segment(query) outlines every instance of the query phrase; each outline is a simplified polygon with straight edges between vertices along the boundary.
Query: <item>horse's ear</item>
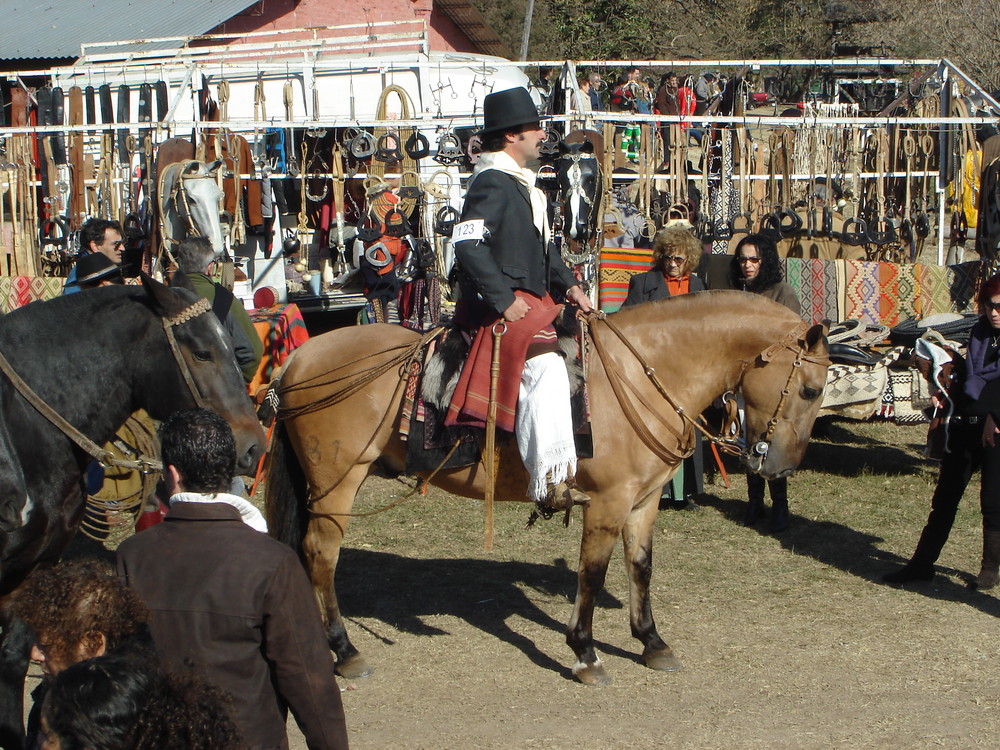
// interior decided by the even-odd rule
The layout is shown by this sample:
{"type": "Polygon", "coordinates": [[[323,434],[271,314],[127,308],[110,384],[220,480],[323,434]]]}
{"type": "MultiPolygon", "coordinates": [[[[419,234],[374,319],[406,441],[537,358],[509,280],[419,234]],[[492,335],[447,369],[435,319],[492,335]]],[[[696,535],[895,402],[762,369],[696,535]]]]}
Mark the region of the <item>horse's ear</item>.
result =
{"type": "Polygon", "coordinates": [[[196,160],[188,160],[185,164],[182,171],[186,174],[194,173],[198,172],[200,167],[203,163],[196,160]]]}
{"type": "Polygon", "coordinates": [[[583,153],[591,154],[595,153],[594,143],[588,139],[586,139],[581,142],[580,147],[580,152],[583,153]]]}
{"type": "Polygon", "coordinates": [[[214,175],[220,167],[224,164],[223,160],[215,160],[215,161],[207,165],[206,168],[209,175],[214,175]]]}
{"type": "Polygon", "coordinates": [[[809,328],[806,332],[804,340],[810,352],[821,351],[825,353],[828,349],[827,337],[828,327],[823,324],[815,324],[809,328]]]}
{"type": "Polygon", "coordinates": [[[170,288],[142,272],[140,276],[143,286],[155,312],[162,317],[171,317],[185,308],[185,301],[170,288]]]}
{"type": "Polygon", "coordinates": [[[197,293],[193,284],[188,276],[182,270],[178,269],[172,274],[170,281],[170,288],[183,288],[191,291],[197,293]]]}
{"type": "Polygon", "coordinates": [[[565,140],[560,140],[558,144],[558,148],[560,155],[565,155],[572,152],[571,146],[564,141],[565,140]]]}

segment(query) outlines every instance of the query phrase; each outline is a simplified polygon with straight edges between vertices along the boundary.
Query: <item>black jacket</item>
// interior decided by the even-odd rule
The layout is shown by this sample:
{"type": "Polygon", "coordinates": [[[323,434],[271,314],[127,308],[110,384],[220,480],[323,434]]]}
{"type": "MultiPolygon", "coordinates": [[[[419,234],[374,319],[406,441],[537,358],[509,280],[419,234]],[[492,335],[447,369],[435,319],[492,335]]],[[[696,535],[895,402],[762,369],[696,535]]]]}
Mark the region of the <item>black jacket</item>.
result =
{"type": "MultiPolygon", "coordinates": [[[[656,269],[634,275],[630,278],[628,293],[622,308],[638,304],[667,298],[671,296],[662,272],[656,269]]],[[[689,276],[689,293],[702,291],[706,289],[704,282],[692,272],[689,276]]]]}
{"type": "Polygon", "coordinates": [[[491,310],[501,314],[515,301],[513,290],[521,289],[541,297],[547,291],[555,290],[563,293],[578,282],[559,254],[553,242],[549,248],[543,248],[543,240],[533,222],[529,193],[526,188],[513,177],[500,171],[491,169],[483,172],[474,179],[466,197],[461,221],[483,219],[486,226],[483,240],[456,241],[455,245],[462,299],[471,301],[478,292],[491,310]]]}

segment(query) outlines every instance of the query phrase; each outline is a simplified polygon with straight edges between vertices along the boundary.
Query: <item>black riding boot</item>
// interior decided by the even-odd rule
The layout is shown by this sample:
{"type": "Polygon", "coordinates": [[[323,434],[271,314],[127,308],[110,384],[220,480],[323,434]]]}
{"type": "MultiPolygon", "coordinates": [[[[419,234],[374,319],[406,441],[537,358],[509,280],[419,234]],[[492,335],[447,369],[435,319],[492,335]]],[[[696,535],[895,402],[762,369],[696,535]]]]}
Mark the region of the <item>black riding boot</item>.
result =
{"type": "MultiPolygon", "coordinates": [[[[933,510],[923,530],[915,551],[909,562],[897,571],[882,576],[885,583],[898,584],[920,581],[924,582],[929,581],[934,577],[935,573],[933,565],[938,558],[951,530],[951,520],[944,526],[933,510]]],[[[954,514],[950,517],[953,521],[954,514]]]]}
{"type": "Polygon", "coordinates": [[[764,506],[765,480],[757,474],[749,472],[746,475],[747,479],[748,493],[748,502],[743,521],[743,525],[748,526],[754,526],[763,514],[764,506]]]}
{"type": "Polygon", "coordinates": [[[984,529],[983,552],[981,571],[975,580],[970,583],[972,588],[982,590],[995,588],[1000,582],[1000,531],[984,529]]]}
{"type": "Polygon", "coordinates": [[[768,481],[768,485],[772,504],[772,511],[770,527],[769,529],[770,533],[779,533],[787,529],[789,525],[790,517],[788,504],[787,481],[787,477],[768,481]]]}

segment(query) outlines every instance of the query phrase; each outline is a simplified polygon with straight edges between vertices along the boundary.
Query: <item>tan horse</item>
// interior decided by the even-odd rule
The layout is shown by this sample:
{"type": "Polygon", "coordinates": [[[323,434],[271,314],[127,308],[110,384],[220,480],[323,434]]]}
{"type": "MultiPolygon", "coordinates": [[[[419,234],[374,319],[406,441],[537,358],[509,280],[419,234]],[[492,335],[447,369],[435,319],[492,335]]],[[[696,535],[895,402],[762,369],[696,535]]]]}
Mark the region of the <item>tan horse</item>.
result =
{"type": "MultiPolygon", "coordinates": [[[[643,659],[650,668],[671,671],[680,663],[655,629],[648,590],[652,569],[652,532],[662,486],[675,472],[685,451],[674,433],[685,431],[685,422],[662,396],[638,358],[644,359],[673,402],[689,415],[698,415],[723,393],[741,391],[746,402],[747,462],[765,478],[789,476],[802,459],[819,406],[829,363],[823,326],[808,326],[780,304],[742,292],[716,291],[676,297],[623,310],[605,321],[592,319],[591,333],[605,354],[591,358],[589,384],[595,457],[580,461],[576,480],[592,499],[584,511],[576,603],[568,625],[567,642],[578,657],[572,673],[585,684],[606,684],[611,682],[594,649],[592,619],[595,600],[602,587],[616,539],[622,537],[630,586],[630,621],[633,635],[643,644],[643,659]],[[620,331],[628,345],[609,328],[609,320],[620,331]]],[[[341,674],[354,678],[372,670],[350,642],[342,621],[334,588],[334,574],[355,495],[380,456],[402,467],[406,448],[397,431],[402,397],[399,360],[420,341],[418,334],[400,327],[384,325],[340,329],[312,339],[297,351],[283,375],[280,390],[282,410],[289,415],[269,458],[267,504],[271,533],[303,550],[341,674]],[[362,371],[373,366],[382,367],[368,383],[362,371]]],[[[454,494],[483,498],[483,466],[438,472],[432,483],[454,494]]],[[[525,481],[517,489],[497,498],[524,501],[525,481]]]]}

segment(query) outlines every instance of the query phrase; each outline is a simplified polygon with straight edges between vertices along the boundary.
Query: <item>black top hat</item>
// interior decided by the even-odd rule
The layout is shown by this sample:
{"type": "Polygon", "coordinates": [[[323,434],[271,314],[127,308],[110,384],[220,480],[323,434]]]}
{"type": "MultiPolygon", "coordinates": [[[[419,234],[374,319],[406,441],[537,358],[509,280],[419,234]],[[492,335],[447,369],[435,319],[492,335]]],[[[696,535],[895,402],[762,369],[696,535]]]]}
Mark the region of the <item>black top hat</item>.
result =
{"type": "Polygon", "coordinates": [[[76,265],[77,274],[76,285],[96,283],[106,279],[111,279],[122,276],[120,267],[104,254],[99,252],[94,252],[79,258],[76,265]]]}
{"type": "Polygon", "coordinates": [[[510,89],[492,93],[486,96],[484,102],[484,126],[480,133],[485,134],[499,133],[525,125],[540,122],[539,113],[527,90],[521,87],[510,89]]]}

